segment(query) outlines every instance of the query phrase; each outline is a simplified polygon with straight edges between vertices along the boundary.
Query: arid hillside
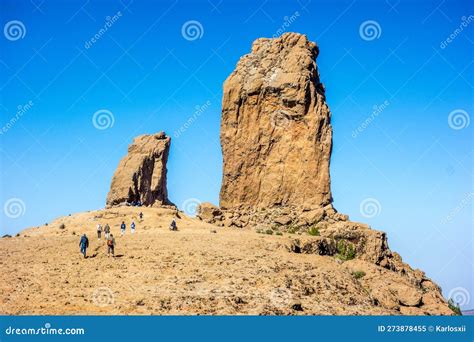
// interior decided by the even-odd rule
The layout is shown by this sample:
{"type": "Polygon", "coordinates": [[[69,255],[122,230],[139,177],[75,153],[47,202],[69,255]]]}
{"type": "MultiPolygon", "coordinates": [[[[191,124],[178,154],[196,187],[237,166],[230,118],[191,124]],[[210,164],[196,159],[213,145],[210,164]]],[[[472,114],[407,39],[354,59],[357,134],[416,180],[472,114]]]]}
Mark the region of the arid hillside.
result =
{"type": "Polygon", "coordinates": [[[237,228],[219,227],[179,213],[177,233],[167,229],[171,220],[177,213],[175,209],[156,208],[118,207],[59,218],[45,226],[27,229],[15,237],[0,239],[0,260],[2,271],[0,278],[0,314],[156,314],[160,315],[181,314],[250,314],[317,315],[390,314],[452,314],[435,285],[418,270],[408,275],[404,269],[392,270],[365,260],[364,254],[356,254],[352,260],[337,251],[330,256],[331,243],[329,238],[327,255],[319,255],[323,250],[324,230],[319,237],[301,233],[259,232],[252,228],[237,228]],[[115,259],[107,256],[104,239],[98,240],[95,229],[97,223],[109,223],[117,242],[115,259]],[[79,252],[79,240],[82,233],[87,233],[90,243],[86,260],[79,252]],[[119,227],[122,219],[128,224],[125,236],[121,237],[119,227]],[[131,236],[129,227],[131,220],[136,220],[137,232],[131,236]],[[138,217],[140,210],[144,215],[142,222],[138,217]]]}

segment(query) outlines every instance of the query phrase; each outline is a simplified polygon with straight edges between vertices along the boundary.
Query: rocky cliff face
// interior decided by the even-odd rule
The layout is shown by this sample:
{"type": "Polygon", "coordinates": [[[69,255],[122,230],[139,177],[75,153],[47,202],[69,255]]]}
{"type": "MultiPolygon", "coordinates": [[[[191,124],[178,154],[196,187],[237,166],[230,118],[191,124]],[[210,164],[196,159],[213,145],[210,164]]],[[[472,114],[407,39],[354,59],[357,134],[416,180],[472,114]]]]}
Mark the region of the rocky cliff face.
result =
{"type": "Polygon", "coordinates": [[[143,135],[136,137],[128,149],[128,154],[121,160],[112,180],[111,186],[107,198],[106,203],[108,207],[128,203],[139,202],[143,205],[148,206],[154,206],[167,205],[171,204],[168,199],[166,176],[167,171],[166,166],[170,144],[170,137],[166,136],[164,131],[153,135],[143,135]]]}
{"type": "MultiPolygon", "coordinates": [[[[293,236],[285,247],[289,253],[318,255],[336,259],[340,265],[332,268],[330,278],[348,265],[356,281],[364,284],[373,306],[395,311],[402,314],[453,314],[441,293],[441,289],[420,270],[415,270],[402,261],[401,256],[389,249],[386,233],[371,229],[368,225],[350,221],[348,216],[337,212],[332,205],[329,170],[332,142],[331,116],[325,100],[324,87],[321,83],[315,59],[319,49],[303,35],[287,32],[278,39],[258,39],[254,42],[251,53],[241,58],[234,72],[229,76],[224,85],[221,131],[221,140],[224,169],[219,208],[206,203],[200,207],[198,218],[214,225],[240,228],[249,227],[262,234],[293,236]]],[[[340,289],[346,289],[349,282],[338,281],[340,289]]],[[[344,300],[352,297],[349,293],[344,300]]]]}
{"type": "Polygon", "coordinates": [[[223,178],[220,196],[220,207],[224,209],[247,208],[263,208],[277,206],[310,204],[314,206],[323,206],[331,203],[329,167],[332,143],[332,131],[330,123],[330,112],[325,100],[324,87],[321,83],[315,59],[318,54],[318,46],[303,35],[292,33],[286,33],[279,38],[271,39],[257,39],[253,44],[251,53],[242,57],[234,71],[225,82],[222,106],[221,141],[223,156],[223,178]]]}

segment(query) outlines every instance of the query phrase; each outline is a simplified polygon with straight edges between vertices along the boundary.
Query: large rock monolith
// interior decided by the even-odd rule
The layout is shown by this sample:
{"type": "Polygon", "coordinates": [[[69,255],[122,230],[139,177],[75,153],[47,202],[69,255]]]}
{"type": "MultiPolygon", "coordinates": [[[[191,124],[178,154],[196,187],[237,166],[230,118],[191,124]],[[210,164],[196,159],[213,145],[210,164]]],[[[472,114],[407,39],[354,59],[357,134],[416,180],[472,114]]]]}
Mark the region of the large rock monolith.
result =
{"type": "Polygon", "coordinates": [[[128,153],[120,162],[115,172],[107,198],[106,203],[107,207],[126,204],[139,204],[147,206],[154,206],[171,205],[172,203],[168,200],[168,196],[166,180],[167,169],[166,167],[171,139],[164,132],[160,132],[152,135],[143,135],[136,137],[128,149],[128,153]]]}
{"type": "Polygon", "coordinates": [[[255,40],[251,52],[240,59],[236,68],[224,83],[221,126],[221,141],[223,156],[223,177],[220,195],[220,208],[228,209],[264,208],[289,205],[294,206],[309,204],[322,207],[332,202],[329,170],[332,142],[331,114],[326,103],[324,86],[321,82],[315,60],[319,51],[316,44],[309,41],[305,35],[294,33],[287,33],[278,38],[270,39],[263,38],[255,40]]]}

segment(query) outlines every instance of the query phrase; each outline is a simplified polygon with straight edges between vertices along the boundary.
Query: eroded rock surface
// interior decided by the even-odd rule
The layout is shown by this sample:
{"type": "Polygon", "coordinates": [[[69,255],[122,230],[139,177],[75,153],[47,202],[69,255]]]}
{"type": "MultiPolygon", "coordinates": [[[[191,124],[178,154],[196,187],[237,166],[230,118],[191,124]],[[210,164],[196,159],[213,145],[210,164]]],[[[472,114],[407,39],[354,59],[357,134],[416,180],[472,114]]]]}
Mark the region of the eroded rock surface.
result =
{"type": "Polygon", "coordinates": [[[106,203],[108,207],[124,204],[139,204],[147,206],[155,206],[168,205],[172,204],[168,199],[166,179],[167,170],[166,166],[170,144],[170,137],[166,136],[164,132],[160,132],[152,135],[143,135],[136,137],[128,149],[128,153],[120,162],[113,177],[110,189],[107,198],[106,203]]]}
{"type": "MultiPolygon", "coordinates": [[[[261,234],[294,236],[284,246],[289,253],[312,255],[338,261],[332,270],[332,275],[344,269],[354,275],[354,282],[366,289],[373,306],[395,311],[402,314],[453,314],[441,293],[441,289],[420,270],[415,270],[402,261],[401,256],[389,249],[385,232],[372,229],[366,224],[349,221],[349,216],[338,212],[332,205],[329,169],[332,141],[331,115],[325,100],[325,93],[315,60],[319,52],[316,44],[311,42],[303,34],[287,33],[277,39],[258,39],[254,42],[251,53],[242,57],[224,85],[221,131],[221,142],[223,154],[223,179],[220,196],[220,210],[217,221],[211,214],[207,222],[220,226],[239,228],[250,228],[261,234]]],[[[343,300],[351,301],[351,280],[340,278],[337,285],[346,295],[343,300]]]]}
{"type": "Polygon", "coordinates": [[[330,122],[330,112],[325,100],[325,91],[320,79],[315,60],[318,54],[318,46],[303,35],[294,33],[286,33],[279,38],[271,39],[261,38],[254,41],[251,53],[242,57],[236,68],[225,82],[222,107],[221,140],[223,155],[223,180],[220,195],[220,205],[222,209],[249,208],[264,208],[276,206],[309,204],[323,206],[331,203],[329,166],[332,144],[332,130],[330,122]]]}

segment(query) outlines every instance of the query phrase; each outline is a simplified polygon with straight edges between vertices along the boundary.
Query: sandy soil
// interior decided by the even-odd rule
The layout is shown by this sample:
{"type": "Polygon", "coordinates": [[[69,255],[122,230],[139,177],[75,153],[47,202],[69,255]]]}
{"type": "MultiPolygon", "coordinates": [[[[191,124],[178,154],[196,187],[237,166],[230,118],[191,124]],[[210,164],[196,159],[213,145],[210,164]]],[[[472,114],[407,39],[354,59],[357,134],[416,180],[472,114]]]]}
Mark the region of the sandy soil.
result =
{"type": "Polygon", "coordinates": [[[400,312],[374,305],[370,295],[371,279],[384,277],[385,269],[356,259],[343,263],[334,257],[290,253],[286,247],[291,236],[274,236],[259,234],[252,230],[217,227],[183,215],[177,220],[179,231],[173,232],[167,228],[175,212],[169,209],[137,208],[123,207],[77,214],[57,219],[46,226],[31,228],[22,232],[19,237],[0,239],[0,262],[2,270],[0,278],[0,314],[221,314],[400,314],[400,312]],[[115,258],[107,257],[105,239],[97,240],[95,228],[99,222],[103,225],[108,222],[117,241],[115,258]],[[84,259],[79,250],[80,235],[86,232],[90,241],[88,258],[84,259]],[[363,279],[356,279],[351,272],[362,268],[367,274],[363,279]],[[120,237],[119,225],[123,219],[127,224],[126,236],[120,237]],[[131,235],[129,228],[132,218],[137,224],[136,234],[131,235]],[[145,215],[141,223],[137,215],[141,210],[145,215]]]}

